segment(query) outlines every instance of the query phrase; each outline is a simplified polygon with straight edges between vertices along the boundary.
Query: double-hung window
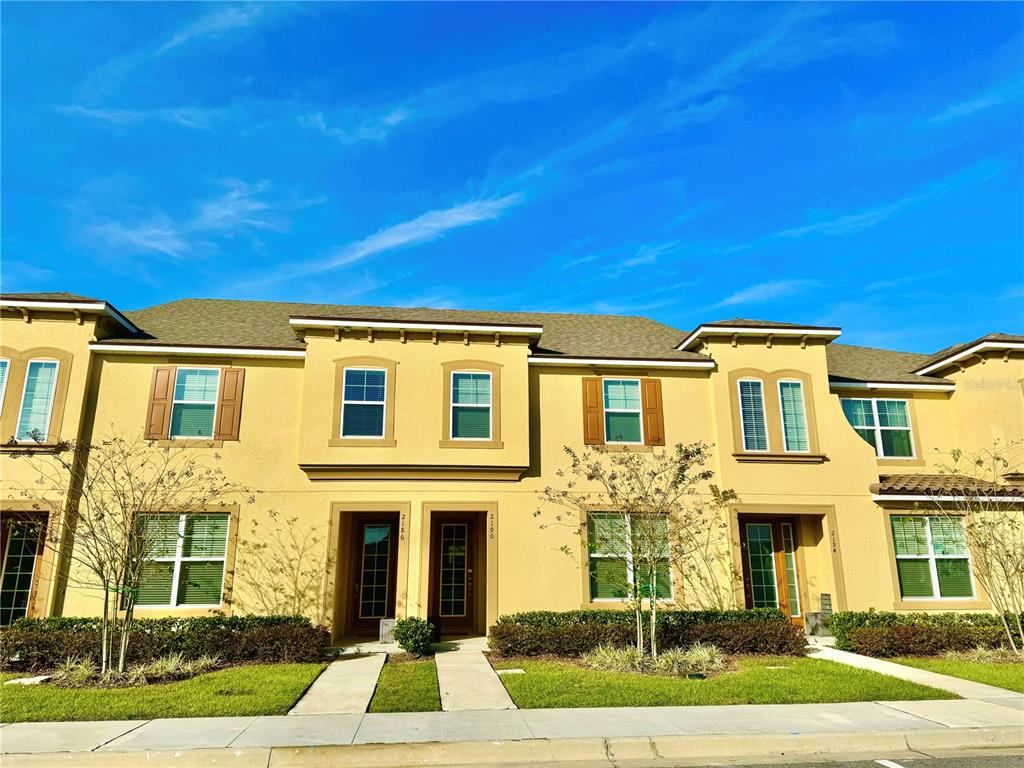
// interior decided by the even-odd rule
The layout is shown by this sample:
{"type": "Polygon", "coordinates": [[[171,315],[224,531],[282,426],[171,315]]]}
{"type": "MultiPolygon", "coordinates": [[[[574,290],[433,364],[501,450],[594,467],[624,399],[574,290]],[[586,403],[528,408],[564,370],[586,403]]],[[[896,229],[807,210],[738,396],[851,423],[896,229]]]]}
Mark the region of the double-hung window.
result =
{"type": "Polygon", "coordinates": [[[890,516],[900,592],[903,599],[954,598],[972,598],[974,594],[966,535],[961,521],[956,518],[916,516],[890,516]]]}
{"type": "Polygon", "coordinates": [[[744,451],[751,452],[765,452],[769,451],[769,445],[765,412],[764,391],[763,382],[759,379],[740,379],[738,383],[739,395],[740,419],[744,451]]]}
{"type": "Polygon", "coordinates": [[[380,369],[345,368],[344,375],[342,403],[341,438],[384,438],[385,432],[386,370],[380,369]]]}
{"type": "Polygon", "coordinates": [[[907,400],[845,398],[841,401],[844,414],[857,433],[874,448],[879,458],[914,458],[914,453],[908,405],[907,400]]]}
{"type": "Polygon", "coordinates": [[[802,382],[795,380],[780,380],[778,384],[780,409],[783,433],[784,451],[789,452],[809,452],[809,440],[802,382]]]}
{"type": "Polygon", "coordinates": [[[450,438],[454,440],[490,440],[492,433],[492,375],[487,372],[464,372],[456,371],[452,373],[451,386],[450,438]]]}
{"type": "Polygon", "coordinates": [[[607,444],[643,444],[642,409],[640,387],[640,381],[636,379],[603,379],[603,393],[605,440],[607,444]]]}
{"type": "Polygon", "coordinates": [[[176,373],[169,436],[173,438],[213,438],[214,430],[220,375],[220,369],[212,368],[177,368],[176,373]]]}
{"type": "Polygon", "coordinates": [[[140,525],[143,545],[150,555],[143,569],[136,600],[136,605],[150,607],[200,606],[218,607],[222,601],[229,519],[229,514],[204,514],[156,514],[146,516],[140,525]]]}
{"type": "Polygon", "coordinates": [[[668,553],[668,518],[656,519],[649,515],[634,521],[629,515],[615,513],[589,513],[587,519],[590,601],[609,600],[623,600],[633,593],[634,585],[638,583],[640,593],[645,597],[650,597],[650,575],[644,572],[651,561],[655,559],[654,590],[657,599],[671,599],[672,591],[668,553]],[[635,553],[647,553],[643,563],[634,562],[635,553]]]}
{"type": "Polygon", "coordinates": [[[28,364],[18,422],[16,436],[17,441],[30,441],[35,440],[46,441],[48,437],[59,366],[58,361],[44,360],[31,360],[28,364]]]}

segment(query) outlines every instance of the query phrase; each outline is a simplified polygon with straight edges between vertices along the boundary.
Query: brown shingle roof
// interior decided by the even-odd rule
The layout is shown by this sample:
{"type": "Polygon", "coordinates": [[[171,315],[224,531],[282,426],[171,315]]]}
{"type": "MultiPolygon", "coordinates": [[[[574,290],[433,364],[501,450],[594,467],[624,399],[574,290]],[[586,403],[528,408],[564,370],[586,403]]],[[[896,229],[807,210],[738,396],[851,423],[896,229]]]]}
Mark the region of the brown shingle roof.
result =
{"type": "Polygon", "coordinates": [[[839,382],[864,382],[926,384],[949,384],[951,381],[938,377],[917,375],[911,372],[922,366],[928,355],[833,343],[826,347],[826,357],[830,381],[839,382]]]}
{"type": "Polygon", "coordinates": [[[103,303],[102,299],[93,298],[65,292],[52,292],[18,293],[4,292],[0,295],[0,299],[31,301],[61,301],[92,302],[103,303]]]}
{"type": "Polygon", "coordinates": [[[931,496],[938,495],[959,496],[1020,497],[1024,496],[1024,484],[1010,483],[995,483],[976,480],[972,478],[938,474],[892,474],[880,476],[879,483],[871,485],[871,492],[880,495],[916,495],[931,496]]]}
{"type": "Polygon", "coordinates": [[[991,333],[969,342],[956,344],[952,345],[929,356],[922,356],[925,358],[920,364],[916,366],[915,370],[921,369],[952,356],[977,344],[988,341],[1005,342],[1024,342],[1024,335],[1020,335],[1000,333],[991,333]]]}
{"type": "Polygon", "coordinates": [[[146,333],[144,338],[105,339],[105,343],[124,343],[166,345],[224,346],[246,348],[303,349],[304,345],[289,324],[289,317],[298,316],[405,322],[542,325],[543,332],[535,351],[536,356],[677,360],[710,360],[699,353],[675,351],[674,347],[682,336],[680,331],[647,318],[634,316],[482,311],[418,308],[381,307],[208,299],[184,299],[125,314],[146,333]]]}

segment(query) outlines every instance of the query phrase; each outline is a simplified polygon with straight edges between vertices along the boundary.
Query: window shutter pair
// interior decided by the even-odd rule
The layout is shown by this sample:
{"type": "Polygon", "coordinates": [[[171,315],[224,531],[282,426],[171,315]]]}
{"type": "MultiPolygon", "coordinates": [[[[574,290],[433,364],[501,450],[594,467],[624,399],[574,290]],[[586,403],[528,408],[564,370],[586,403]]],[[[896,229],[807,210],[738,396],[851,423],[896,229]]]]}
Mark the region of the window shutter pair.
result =
{"type": "MultiPolygon", "coordinates": [[[[220,440],[239,440],[241,408],[244,383],[244,368],[225,368],[221,370],[216,420],[213,439],[220,440]]],[[[168,439],[169,433],[176,374],[176,366],[162,366],[154,369],[151,391],[147,413],[145,437],[152,440],[168,439]]]]}
{"type": "MultiPolygon", "coordinates": [[[[640,379],[641,399],[641,407],[644,429],[645,444],[653,446],[665,446],[663,406],[660,379],[640,379]]],[[[604,408],[602,386],[602,379],[598,377],[583,377],[583,405],[584,445],[601,445],[605,444],[604,425],[604,408]]]]}

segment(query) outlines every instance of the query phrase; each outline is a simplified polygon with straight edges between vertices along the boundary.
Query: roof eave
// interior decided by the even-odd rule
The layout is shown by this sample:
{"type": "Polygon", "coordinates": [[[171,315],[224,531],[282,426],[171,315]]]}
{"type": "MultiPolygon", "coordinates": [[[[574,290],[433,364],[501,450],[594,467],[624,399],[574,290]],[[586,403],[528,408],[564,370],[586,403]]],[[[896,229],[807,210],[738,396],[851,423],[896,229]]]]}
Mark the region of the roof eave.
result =
{"type": "Polygon", "coordinates": [[[959,352],[948,356],[914,370],[911,372],[920,375],[927,375],[935,371],[955,364],[959,361],[972,356],[982,351],[993,349],[1010,351],[1015,350],[1024,350],[1024,342],[1001,341],[995,340],[985,340],[970,345],[959,352]]]}
{"type": "Polygon", "coordinates": [[[688,351],[693,344],[704,336],[734,335],[739,336],[781,336],[815,338],[822,338],[830,341],[840,336],[842,332],[840,328],[776,326],[734,326],[707,324],[698,327],[675,348],[681,351],[688,351]]]}
{"type": "Polygon", "coordinates": [[[106,315],[112,318],[132,333],[142,333],[141,329],[133,323],[127,317],[107,301],[79,301],[6,299],[0,298],[0,307],[29,310],[34,309],[47,309],[56,311],[87,312],[106,315]]]}

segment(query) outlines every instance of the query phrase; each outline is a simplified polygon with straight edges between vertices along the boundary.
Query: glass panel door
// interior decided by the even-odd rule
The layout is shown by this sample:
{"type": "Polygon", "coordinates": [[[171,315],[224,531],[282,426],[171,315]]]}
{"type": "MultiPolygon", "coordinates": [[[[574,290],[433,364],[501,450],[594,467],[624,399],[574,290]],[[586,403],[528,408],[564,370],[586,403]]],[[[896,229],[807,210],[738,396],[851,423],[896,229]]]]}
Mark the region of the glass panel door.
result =
{"type": "Polygon", "coordinates": [[[390,523],[382,524],[367,524],[363,526],[362,537],[362,556],[359,601],[359,619],[379,619],[387,617],[388,594],[390,567],[391,536],[392,528],[390,523]]]}
{"type": "Polygon", "coordinates": [[[440,596],[439,607],[441,617],[466,617],[467,599],[467,583],[468,525],[464,523],[442,523],[441,529],[440,572],[440,596]]]}
{"type": "Polygon", "coordinates": [[[4,553],[2,579],[0,579],[0,624],[5,626],[27,615],[33,580],[36,560],[42,528],[38,523],[26,521],[12,521],[8,524],[6,549],[4,553]]]}
{"type": "Polygon", "coordinates": [[[778,608],[777,583],[774,556],[774,543],[771,523],[747,523],[746,532],[752,600],[753,608],[778,608]]]}

